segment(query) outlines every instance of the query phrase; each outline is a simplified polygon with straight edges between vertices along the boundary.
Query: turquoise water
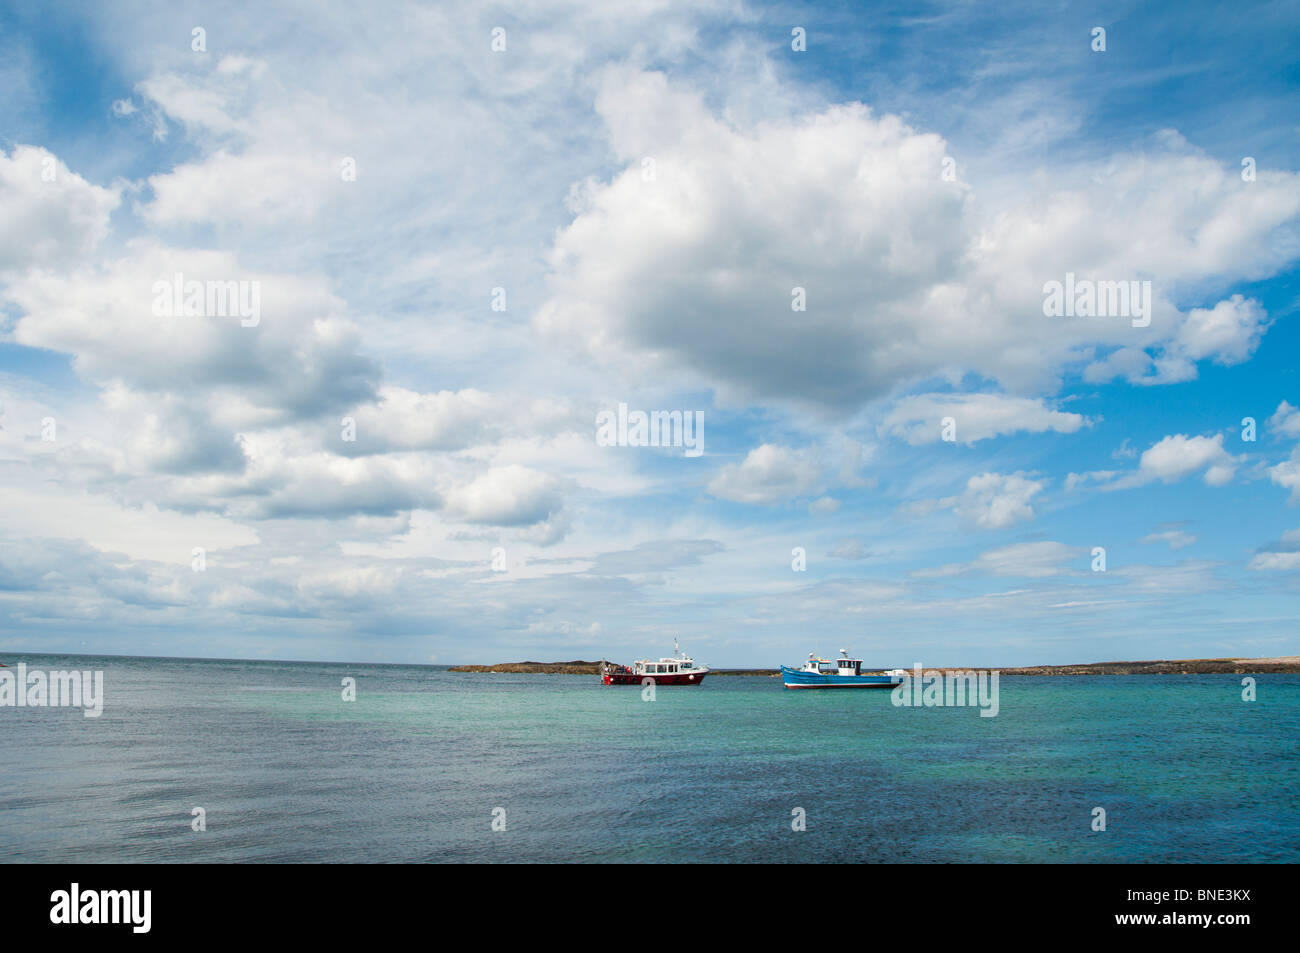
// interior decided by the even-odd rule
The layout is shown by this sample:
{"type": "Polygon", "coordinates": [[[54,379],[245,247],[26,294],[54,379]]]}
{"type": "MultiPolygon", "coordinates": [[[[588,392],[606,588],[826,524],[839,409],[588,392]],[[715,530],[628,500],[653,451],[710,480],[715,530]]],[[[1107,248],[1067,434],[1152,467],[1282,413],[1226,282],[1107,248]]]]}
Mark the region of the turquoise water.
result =
{"type": "Polygon", "coordinates": [[[1242,702],[1240,676],[1152,676],[1001,679],[998,717],[981,719],[976,708],[894,708],[887,692],[788,692],[770,678],[713,677],[697,688],[663,688],[647,703],[638,688],[603,688],[595,677],[456,674],[435,667],[5,655],[4,662],[43,669],[103,669],[107,696],[102,717],[85,719],[78,709],[0,709],[0,860],[49,862],[274,861],[469,861],[1300,862],[1300,676],[1258,676],[1258,701],[1242,702]],[[357,701],[341,700],[343,677],[357,679],[357,701]],[[191,831],[191,809],[206,810],[207,831],[191,831]],[[1107,831],[1091,830],[1094,806],[1107,812],[1107,831]],[[806,813],[806,831],[790,829],[795,807],[806,813]],[[497,808],[504,809],[505,831],[491,829],[497,808]]]}

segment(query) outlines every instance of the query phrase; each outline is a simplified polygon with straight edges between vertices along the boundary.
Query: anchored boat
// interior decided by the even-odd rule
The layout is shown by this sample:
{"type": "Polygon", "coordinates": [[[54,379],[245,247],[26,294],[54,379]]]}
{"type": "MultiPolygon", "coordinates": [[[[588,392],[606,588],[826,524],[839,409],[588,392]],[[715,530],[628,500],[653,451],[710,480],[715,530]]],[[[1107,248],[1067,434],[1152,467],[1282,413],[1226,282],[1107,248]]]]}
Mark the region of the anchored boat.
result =
{"type": "Polygon", "coordinates": [[[606,685],[642,685],[648,680],[657,685],[698,685],[709,672],[708,668],[695,663],[692,657],[680,654],[675,640],[673,657],[662,657],[657,660],[637,660],[631,667],[602,661],[601,671],[602,683],[606,685]]]}
{"type": "Polygon", "coordinates": [[[821,659],[812,653],[802,668],[796,669],[782,665],[781,670],[784,687],[788,689],[801,688],[880,688],[891,689],[902,682],[907,671],[900,669],[881,671],[862,671],[863,660],[849,657],[848,649],[842,649],[838,660],[821,659]]]}

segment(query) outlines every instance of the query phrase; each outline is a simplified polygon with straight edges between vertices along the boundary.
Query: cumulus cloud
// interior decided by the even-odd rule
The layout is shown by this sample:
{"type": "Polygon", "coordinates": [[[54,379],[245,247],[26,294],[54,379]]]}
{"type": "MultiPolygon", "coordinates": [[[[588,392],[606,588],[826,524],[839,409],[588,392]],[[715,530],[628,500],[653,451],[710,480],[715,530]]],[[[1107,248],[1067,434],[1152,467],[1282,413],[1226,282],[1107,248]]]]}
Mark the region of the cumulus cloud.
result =
{"type": "Polygon", "coordinates": [[[78,374],[95,383],[121,382],[135,391],[210,396],[223,393],[231,427],[272,423],[335,410],[375,396],[381,367],[361,352],[358,333],[344,303],[331,294],[321,277],[263,273],[247,267],[229,252],[177,250],[142,240],[128,245],[129,255],[100,268],[84,268],[65,275],[34,271],[11,283],[5,295],[23,311],[12,333],[17,343],[73,354],[78,374]],[[154,312],[164,285],[174,285],[177,273],[187,282],[246,282],[247,295],[240,302],[251,304],[255,281],[261,317],[255,326],[245,326],[237,309],[227,304],[223,314],[196,316],[154,312]]]}
{"type": "Polygon", "coordinates": [[[746,125],[707,109],[700,97],[653,73],[611,69],[596,102],[624,170],[606,182],[590,180],[574,193],[574,221],[554,239],[549,296],[535,319],[540,331],[638,373],[683,374],[718,388],[724,397],[768,402],[801,401],[844,412],[916,381],[971,372],[1016,390],[1055,387],[1065,369],[1091,361],[1096,379],[1122,368],[1140,378],[1154,361],[1160,381],[1185,380],[1200,359],[1236,364],[1252,353],[1267,322],[1259,304],[1237,296],[1184,313],[1172,297],[1181,285],[1270,274],[1290,259],[1287,243],[1273,240],[1300,215],[1300,175],[1270,172],[1251,184],[1170,132],[1154,140],[1148,153],[1116,156],[1108,165],[1024,180],[1020,202],[977,215],[970,186],[938,179],[947,144],[939,137],[857,104],[839,105],[789,120],[746,125]],[[1042,287],[1069,272],[1088,280],[1152,280],[1155,294],[1151,326],[1137,329],[1125,318],[1046,318],[1042,287]],[[806,292],[807,311],[790,310],[795,288],[806,292]],[[655,159],[655,176],[647,181],[641,159],[655,159]]]}
{"type": "Polygon", "coordinates": [[[953,513],[985,529],[1002,529],[1019,522],[1033,519],[1034,513],[1030,502],[1046,485],[1044,481],[1032,480],[1020,472],[1012,474],[985,473],[973,477],[968,481],[966,489],[953,505],[953,513]]]}
{"type": "Polygon", "coordinates": [[[359,455],[400,450],[460,450],[484,444],[499,444],[507,438],[552,433],[564,426],[578,424],[578,415],[564,400],[532,398],[468,388],[463,390],[422,393],[401,387],[386,385],[377,388],[377,401],[359,406],[349,414],[355,424],[354,439],[347,441],[337,439],[337,427],[330,426],[330,446],[347,455],[359,455]]]}
{"type": "Polygon", "coordinates": [[[1239,295],[1234,295],[1209,309],[1199,308],[1191,309],[1168,350],[1170,354],[1166,359],[1177,363],[1178,373],[1166,372],[1164,376],[1171,380],[1184,380],[1194,375],[1192,365],[1199,360],[1208,359],[1225,366],[1240,364],[1253,355],[1267,326],[1267,315],[1259,302],[1239,295]]]}
{"type": "Polygon", "coordinates": [[[492,469],[465,485],[454,489],[447,495],[447,509],[449,515],[464,522],[502,526],[523,526],[544,521],[552,517],[562,506],[561,484],[558,479],[548,474],[518,465],[510,465],[492,469]]]}
{"type": "Polygon", "coordinates": [[[1289,459],[1267,468],[1267,472],[1272,482],[1290,491],[1290,503],[1300,502],[1300,447],[1292,450],[1289,459]]]}
{"type": "Polygon", "coordinates": [[[1181,434],[1167,436],[1159,441],[1141,455],[1135,481],[1143,483],[1159,480],[1167,484],[1176,482],[1194,473],[1203,471],[1204,482],[1212,486],[1223,486],[1232,480],[1238,460],[1223,448],[1223,435],[1187,437],[1181,434]]]}
{"type": "Polygon", "coordinates": [[[969,478],[962,494],[944,498],[912,501],[903,509],[910,516],[924,516],[941,509],[949,509],[965,522],[981,529],[1001,529],[1035,518],[1031,500],[1045,488],[1046,481],[1033,479],[1023,472],[1008,474],[985,472],[969,478]]]}
{"type": "Polygon", "coordinates": [[[293,518],[317,516],[334,517],[352,514],[391,515],[415,508],[436,508],[443,502],[437,486],[440,474],[431,461],[412,455],[350,459],[322,452],[306,453],[284,447],[272,438],[252,437],[243,442],[247,458],[246,471],[234,477],[210,476],[189,478],[172,484],[175,504],[200,507],[224,500],[229,513],[256,519],[293,518]]]}
{"type": "Polygon", "coordinates": [[[1267,422],[1270,429],[1285,436],[1293,438],[1300,438],[1300,409],[1291,405],[1284,399],[1267,422]]]}
{"type": "Polygon", "coordinates": [[[290,156],[262,153],[233,155],[225,152],[219,152],[201,161],[180,166],[164,174],[151,177],[149,181],[154,197],[141,211],[147,222],[162,226],[211,222],[220,225],[236,225],[266,216],[282,221],[311,222],[329,195],[326,187],[340,180],[341,157],[324,154],[290,156]]]}
{"type": "Polygon", "coordinates": [[[785,447],[771,444],[763,444],[748,453],[742,463],[726,465],[710,482],[707,488],[713,496],[730,501],[754,504],[773,504],[811,493],[819,482],[819,469],[802,454],[785,447]]]}
{"type": "Polygon", "coordinates": [[[42,265],[64,269],[76,263],[81,256],[97,247],[107,234],[111,214],[120,202],[121,190],[94,185],[72,171],[52,153],[40,147],[19,144],[8,156],[0,150],[0,275],[42,265]]]}
{"type": "Polygon", "coordinates": [[[1168,485],[1200,472],[1206,485],[1217,487],[1231,482],[1242,459],[1225,450],[1223,434],[1190,437],[1181,433],[1163,437],[1140,455],[1137,469],[1124,473],[1110,470],[1068,475],[1066,482],[1068,490],[1091,484],[1103,490],[1115,490],[1132,488],[1159,481],[1168,485]]]}
{"type": "Polygon", "coordinates": [[[743,395],[790,395],[832,405],[852,404],[885,392],[900,376],[932,366],[917,337],[930,338],[917,316],[935,284],[943,281],[962,252],[961,228],[966,192],[963,186],[940,187],[936,181],[946,146],[938,136],[915,132],[895,117],[877,118],[861,105],[838,106],[794,122],[738,130],[711,114],[696,95],[670,87],[661,73],[609,72],[597,103],[619,157],[636,163],[609,183],[588,182],[575,196],[576,219],[555,240],[551,297],[540,310],[537,323],[543,333],[571,338],[604,358],[630,348],[662,369],[680,363],[743,395]],[[655,180],[644,182],[639,159],[649,154],[656,160],[655,180]],[[792,312],[792,288],[807,290],[807,311],[792,312]],[[888,336],[895,346],[877,351],[872,346],[888,336]]]}
{"type": "MultiPolygon", "coordinates": [[[[138,633],[140,604],[154,610],[158,643],[94,641],[96,647],[211,653],[211,632],[255,631],[263,646],[355,658],[330,632],[378,633],[363,651],[439,633],[450,661],[496,632],[606,641],[597,617],[640,637],[662,629],[663,604],[628,596],[675,569],[704,595],[684,610],[709,638],[742,623],[749,651],[794,611],[836,625],[912,592],[858,573],[896,477],[923,491],[973,529],[1002,529],[1036,517],[1048,478],[1020,471],[1015,447],[969,471],[928,464],[931,416],[954,416],[966,444],[1014,434],[1076,433],[1096,422],[1052,399],[1062,379],[1190,380],[1200,362],[1241,363],[1258,349],[1269,319],[1259,302],[1228,294],[1245,280],[1266,279],[1294,257],[1297,177],[1263,168],[1253,184],[1169,134],[1104,157],[1071,141],[1040,149],[1043,128],[1076,130],[1080,110],[1006,111],[993,155],[939,112],[918,110],[960,141],[795,80],[742,29],[717,46],[714,13],[735,17],[732,0],[676,6],[655,1],[586,7],[544,0],[511,35],[508,58],[464,38],[487,35],[496,13],[455,1],[394,8],[370,24],[370,43],[351,43],[349,18],[319,17],[305,44],[291,17],[261,8],[224,11],[222,52],[192,57],[161,18],[124,18],[133,42],[102,44],[115,66],[95,95],[110,150],[77,172],[31,145],[0,156],[0,334],[32,371],[6,409],[0,451],[8,498],[0,570],[10,640],[79,617],[97,641],[117,621],[138,633]],[[712,524],[727,509],[700,503],[701,470],[592,441],[593,400],[639,392],[717,413],[717,446],[756,447],[710,475],[711,497],[759,504],[800,503],[739,529],[712,524]],[[1042,284],[1067,272],[1103,279],[1153,279],[1153,324],[1043,317],[1042,284]],[[261,324],[154,319],[151,286],[181,270],[188,278],[260,280],[261,324]],[[844,579],[840,587],[762,581],[796,521],[844,579]],[[877,464],[883,493],[865,494],[870,447],[854,443],[877,425],[893,444],[877,464]],[[123,550],[138,561],[24,539],[43,534],[123,550]],[[87,387],[34,395],[33,382],[62,379],[68,366],[87,387]],[[190,546],[207,545],[214,573],[189,572],[190,546]],[[489,546],[510,546],[509,574],[488,570],[489,546]],[[942,158],[961,149],[963,176],[945,182],[942,158]],[[489,311],[488,291],[508,285],[509,311],[489,311]],[[39,422],[57,416],[59,441],[41,441],[39,422]],[[128,169],[134,180],[109,184],[100,170],[128,169]],[[356,182],[339,176],[344,157],[357,159],[356,182]],[[552,560],[532,558],[528,546],[556,546],[552,560]],[[431,128],[439,147],[411,148],[431,128]],[[996,149],[1019,142],[1014,164],[996,149]],[[790,309],[797,286],[808,310],[790,309]]],[[[948,556],[972,537],[943,535],[944,559],[968,559],[932,573],[1051,579],[1069,574],[1082,553],[1055,542],[948,556]]],[[[933,548],[923,532],[879,544],[923,566],[933,548]]],[[[0,71],[19,85],[40,74],[5,59],[0,71]]],[[[1155,454],[1142,480],[1180,472],[1155,454]]],[[[1223,459],[1190,472],[1221,480],[1223,459]]],[[[1290,408],[1274,431],[1294,435],[1290,408]]],[[[1077,477],[1109,486],[1116,473],[1077,477]]],[[[898,602],[901,622],[919,607],[898,602]]]]}
{"type": "Polygon", "coordinates": [[[1154,385],[1174,383],[1196,379],[1198,361],[1207,359],[1222,366],[1241,364],[1253,355],[1269,325],[1268,315],[1259,302],[1238,294],[1217,303],[1211,308],[1191,308],[1171,339],[1149,352],[1140,347],[1129,346],[1118,348],[1102,361],[1095,362],[1085,369],[1084,380],[1096,382],[1122,377],[1135,384],[1154,385]]]}

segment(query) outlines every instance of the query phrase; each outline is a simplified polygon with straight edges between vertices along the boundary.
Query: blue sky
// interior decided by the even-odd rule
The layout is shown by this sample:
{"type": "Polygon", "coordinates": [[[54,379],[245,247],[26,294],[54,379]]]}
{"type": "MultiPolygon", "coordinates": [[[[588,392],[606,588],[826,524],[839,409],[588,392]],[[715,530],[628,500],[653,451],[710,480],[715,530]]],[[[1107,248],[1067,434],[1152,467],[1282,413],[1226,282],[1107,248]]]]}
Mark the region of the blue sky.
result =
{"type": "Polygon", "coordinates": [[[878,664],[1038,664],[1131,658],[1296,655],[1300,561],[1300,382],[1295,381],[1300,203],[1295,6],[675,3],[648,1],[612,7],[557,2],[303,7],[7,5],[0,17],[0,247],[0,650],[447,663],[656,654],[674,638],[711,665],[765,666],[847,646],[878,664]],[[703,414],[705,450],[600,445],[596,416],[618,407],[703,414]],[[1087,282],[1151,282],[1151,316],[1048,317],[1043,286],[1069,274],[1087,282]],[[155,314],[153,285],[178,273],[197,282],[257,283],[262,307],[253,327],[228,313],[155,314]]]}

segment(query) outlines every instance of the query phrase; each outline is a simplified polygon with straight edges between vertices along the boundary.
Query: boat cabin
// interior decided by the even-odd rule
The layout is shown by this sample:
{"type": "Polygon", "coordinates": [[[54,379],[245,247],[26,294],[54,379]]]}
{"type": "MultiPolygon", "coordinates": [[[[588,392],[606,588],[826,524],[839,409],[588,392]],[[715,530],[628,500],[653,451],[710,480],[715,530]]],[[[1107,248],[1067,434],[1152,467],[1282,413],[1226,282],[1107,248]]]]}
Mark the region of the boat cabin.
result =
{"type": "Polygon", "coordinates": [[[692,658],[685,656],[678,657],[662,657],[658,661],[640,660],[634,662],[633,670],[636,675],[665,675],[694,670],[695,666],[692,658]]]}
{"type": "Polygon", "coordinates": [[[835,675],[856,676],[861,674],[862,660],[849,657],[847,649],[842,649],[840,658],[836,660],[828,660],[819,658],[812,653],[801,671],[826,675],[835,675]]]}

